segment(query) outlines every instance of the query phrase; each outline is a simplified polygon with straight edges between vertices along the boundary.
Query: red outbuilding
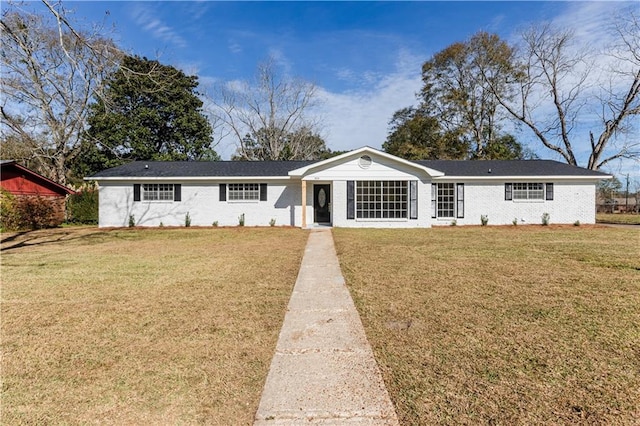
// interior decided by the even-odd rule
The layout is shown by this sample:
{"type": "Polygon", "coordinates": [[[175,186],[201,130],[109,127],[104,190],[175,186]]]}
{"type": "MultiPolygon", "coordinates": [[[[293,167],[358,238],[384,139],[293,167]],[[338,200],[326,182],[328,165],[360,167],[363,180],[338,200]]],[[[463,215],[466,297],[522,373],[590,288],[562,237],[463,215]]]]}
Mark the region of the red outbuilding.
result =
{"type": "Polygon", "coordinates": [[[12,160],[0,160],[0,187],[17,198],[22,197],[39,197],[48,199],[53,202],[60,223],[64,221],[65,215],[65,204],[66,196],[74,193],[74,191],[47,178],[19,164],[12,160]]]}

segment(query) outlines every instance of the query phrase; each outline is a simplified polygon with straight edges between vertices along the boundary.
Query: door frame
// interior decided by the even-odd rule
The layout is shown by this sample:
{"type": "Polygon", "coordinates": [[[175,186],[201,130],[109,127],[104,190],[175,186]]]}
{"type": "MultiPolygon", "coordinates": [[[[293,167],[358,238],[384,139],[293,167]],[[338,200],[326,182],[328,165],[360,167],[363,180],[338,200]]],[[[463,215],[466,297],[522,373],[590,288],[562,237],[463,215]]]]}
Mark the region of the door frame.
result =
{"type": "Polygon", "coordinates": [[[315,223],[332,224],[332,187],[331,183],[314,183],[313,186],[313,218],[313,222],[315,223]],[[316,187],[324,187],[326,192],[327,200],[328,221],[324,221],[320,222],[317,219],[317,214],[316,207],[317,203],[316,196],[316,187]]]}

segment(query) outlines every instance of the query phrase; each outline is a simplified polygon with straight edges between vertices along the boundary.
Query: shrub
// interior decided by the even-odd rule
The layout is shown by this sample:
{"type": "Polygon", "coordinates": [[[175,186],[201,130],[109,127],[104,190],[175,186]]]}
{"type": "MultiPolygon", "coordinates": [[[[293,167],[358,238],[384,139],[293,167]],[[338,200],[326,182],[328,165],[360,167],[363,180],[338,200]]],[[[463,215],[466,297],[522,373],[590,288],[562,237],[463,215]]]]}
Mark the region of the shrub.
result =
{"type": "Polygon", "coordinates": [[[82,224],[98,224],[98,207],[99,203],[98,196],[98,191],[94,189],[85,189],[72,195],[70,195],[67,200],[67,220],[69,223],[82,224]]]}
{"type": "Polygon", "coordinates": [[[513,226],[517,226],[518,224],[518,218],[516,218],[518,217],[514,218],[512,222],[513,226]]]}
{"type": "Polygon", "coordinates": [[[4,230],[10,230],[17,229],[17,220],[15,208],[15,197],[10,193],[3,189],[0,192],[0,227],[4,230]]]}
{"type": "Polygon", "coordinates": [[[272,227],[274,227],[276,223],[276,219],[274,218],[273,218],[269,221],[269,225],[272,227]]]}
{"type": "Polygon", "coordinates": [[[457,219],[456,221],[455,219],[451,221],[450,226],[457,226],[457,219]]]}
{"type": "Polygon", "coordinates": [[[239,222],[239,226],[244,226],[245,222],[245,215],[244,213],[242,214],[238,217],[239,222]]]}
{"type": "Polygon", "coordinates": [[[191,225],[191,218],[189,212],[187,212],[185,216],[185,227],[190,227],[191,225]]]}
{"type": "Polygon", "coordinates": [[[131,214],[129,216],[128,226],[131,227],[135,227],[135,216],[131,214]]]}
{"type": "Polygon", "coordinates": [[[218,221],[214,221],[212,224],[213,227],[218,227],[219,223],[218,221]]]}
{"type": "Polygon", "coordinates": [[[488,220],[489,220],[487,215],[481,215],[480,221],[481,219],[481,224],[482,226],[486,226],[488,224],[488,220]]]}
{"type": "Polygon", "coordinates": [[[542,222],[543,227],[544,226],[548,226],[550,222],[550,217],[549,213],[545,212],[545,214],[544,212],[541,218],[542,222]]]}
{"type": "Polygon", "coordinates": [[[580,226],[581,224],[579,220],[577,220],[574,222],[574,226],[580,226]]]}
{"type": "Polygon", "coordinates": [[[59,226],[62,222],[62,217],[57,211],[53,200],[43,197],[38,196],[16,197],[3,194],[2,199],[2,228],[9,230],[31,229],[32,230],[59,226]]]}

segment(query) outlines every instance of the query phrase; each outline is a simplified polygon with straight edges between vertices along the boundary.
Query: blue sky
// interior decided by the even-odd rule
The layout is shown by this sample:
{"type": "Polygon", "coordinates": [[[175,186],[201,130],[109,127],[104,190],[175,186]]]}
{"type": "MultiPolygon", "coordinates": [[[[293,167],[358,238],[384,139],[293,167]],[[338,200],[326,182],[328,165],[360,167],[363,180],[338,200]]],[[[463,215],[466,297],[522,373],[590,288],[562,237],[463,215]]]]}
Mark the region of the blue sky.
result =
{"type": "MultiPolygon", "coordinates": [[[[613,2],[398,2],[220,2],[214,1],[184,2],[107,2],[103,1],[77,2],[64,1],[65,8],[73,10],[73,21],[86,24],[101,23],[107,28],[113,28],[111,35],[122,48],[132,53],[157,59],[199,76],[203,94],[207,95],[215,83],[234,80],[249,80],[255,73],[257,64],[272,55],[286,73],[316,83],[323,103],[322,114],[326,129],[323,135],[330,149],[341,150],[368,145],[378,149],[386,138],[389,120],[394,111],[416,103],[415,94],[421,88],[420,67],[432,55],[455,41],[463,41],[480,30],[495,32],[508,41],[515,40],[519,31],[528,26],[549,22],[576,28],[576,34],[584,38],[598,37],[604,25],[600,18],[632,4],[613,2]]],[[[523,132],[517,137],[544,158],[558,159],[550,151],[542,149],[531,134],[523,132]]],[[[222,140],[215,149],[228,159],[235,147],[231,140],[222,140]]],[[[612,166],[612,172],[637,172],[637,163],[612,166]]]]}

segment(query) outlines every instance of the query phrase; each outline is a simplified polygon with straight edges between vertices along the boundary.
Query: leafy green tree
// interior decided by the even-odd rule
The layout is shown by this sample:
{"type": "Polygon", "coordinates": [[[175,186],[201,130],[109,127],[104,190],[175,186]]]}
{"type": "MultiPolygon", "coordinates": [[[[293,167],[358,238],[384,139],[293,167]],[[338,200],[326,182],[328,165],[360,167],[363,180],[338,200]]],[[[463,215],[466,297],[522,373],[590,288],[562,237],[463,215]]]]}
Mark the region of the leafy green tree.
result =
{"type": "Polygon", "coordinates": [[[436,54],[423,64],[422,71],[423,87],[420,93],[421,110],[429,111],[431,117],[437,119],[446,134],[455,135],[468,145],[468,158],[477,159],[510,159],[522,157],[523,149],[513,136],[502,133],[500,124],[503,118],[498,97],[508,98],[510,91],[508,81],[513,75],[511,64],[514,53],[513,49],[496,35],[480,31],[467,41],[454,43],[436,54]]]}
{"type": "Polygon", "coordinates": [[[390,122],[390,131],[382,147],[385,152],[410,160],[433,159],[461,159],[467,156],[468,144],[451,132],[443,132],[438,120],[434,117],[429,115],[423,110],[410,107],[397,111],[390,122]]]}
{"type": "Polygon", "coordinates": [[[210,160],[219,158],[212,146],[213,141],[211,124],[202,112],[203,103],[197,95],[198,77],[189,76],[174,67],[161,64],[157,61],[135,56],[126,56],[121,67],[107,79],[105,92],[92,106],[88,121],[89,127],[83,138],[83,149],[74,164],[74,171],[79,175],[89,175],[105,168],[116,166],[132,160],[210,160]]]}

